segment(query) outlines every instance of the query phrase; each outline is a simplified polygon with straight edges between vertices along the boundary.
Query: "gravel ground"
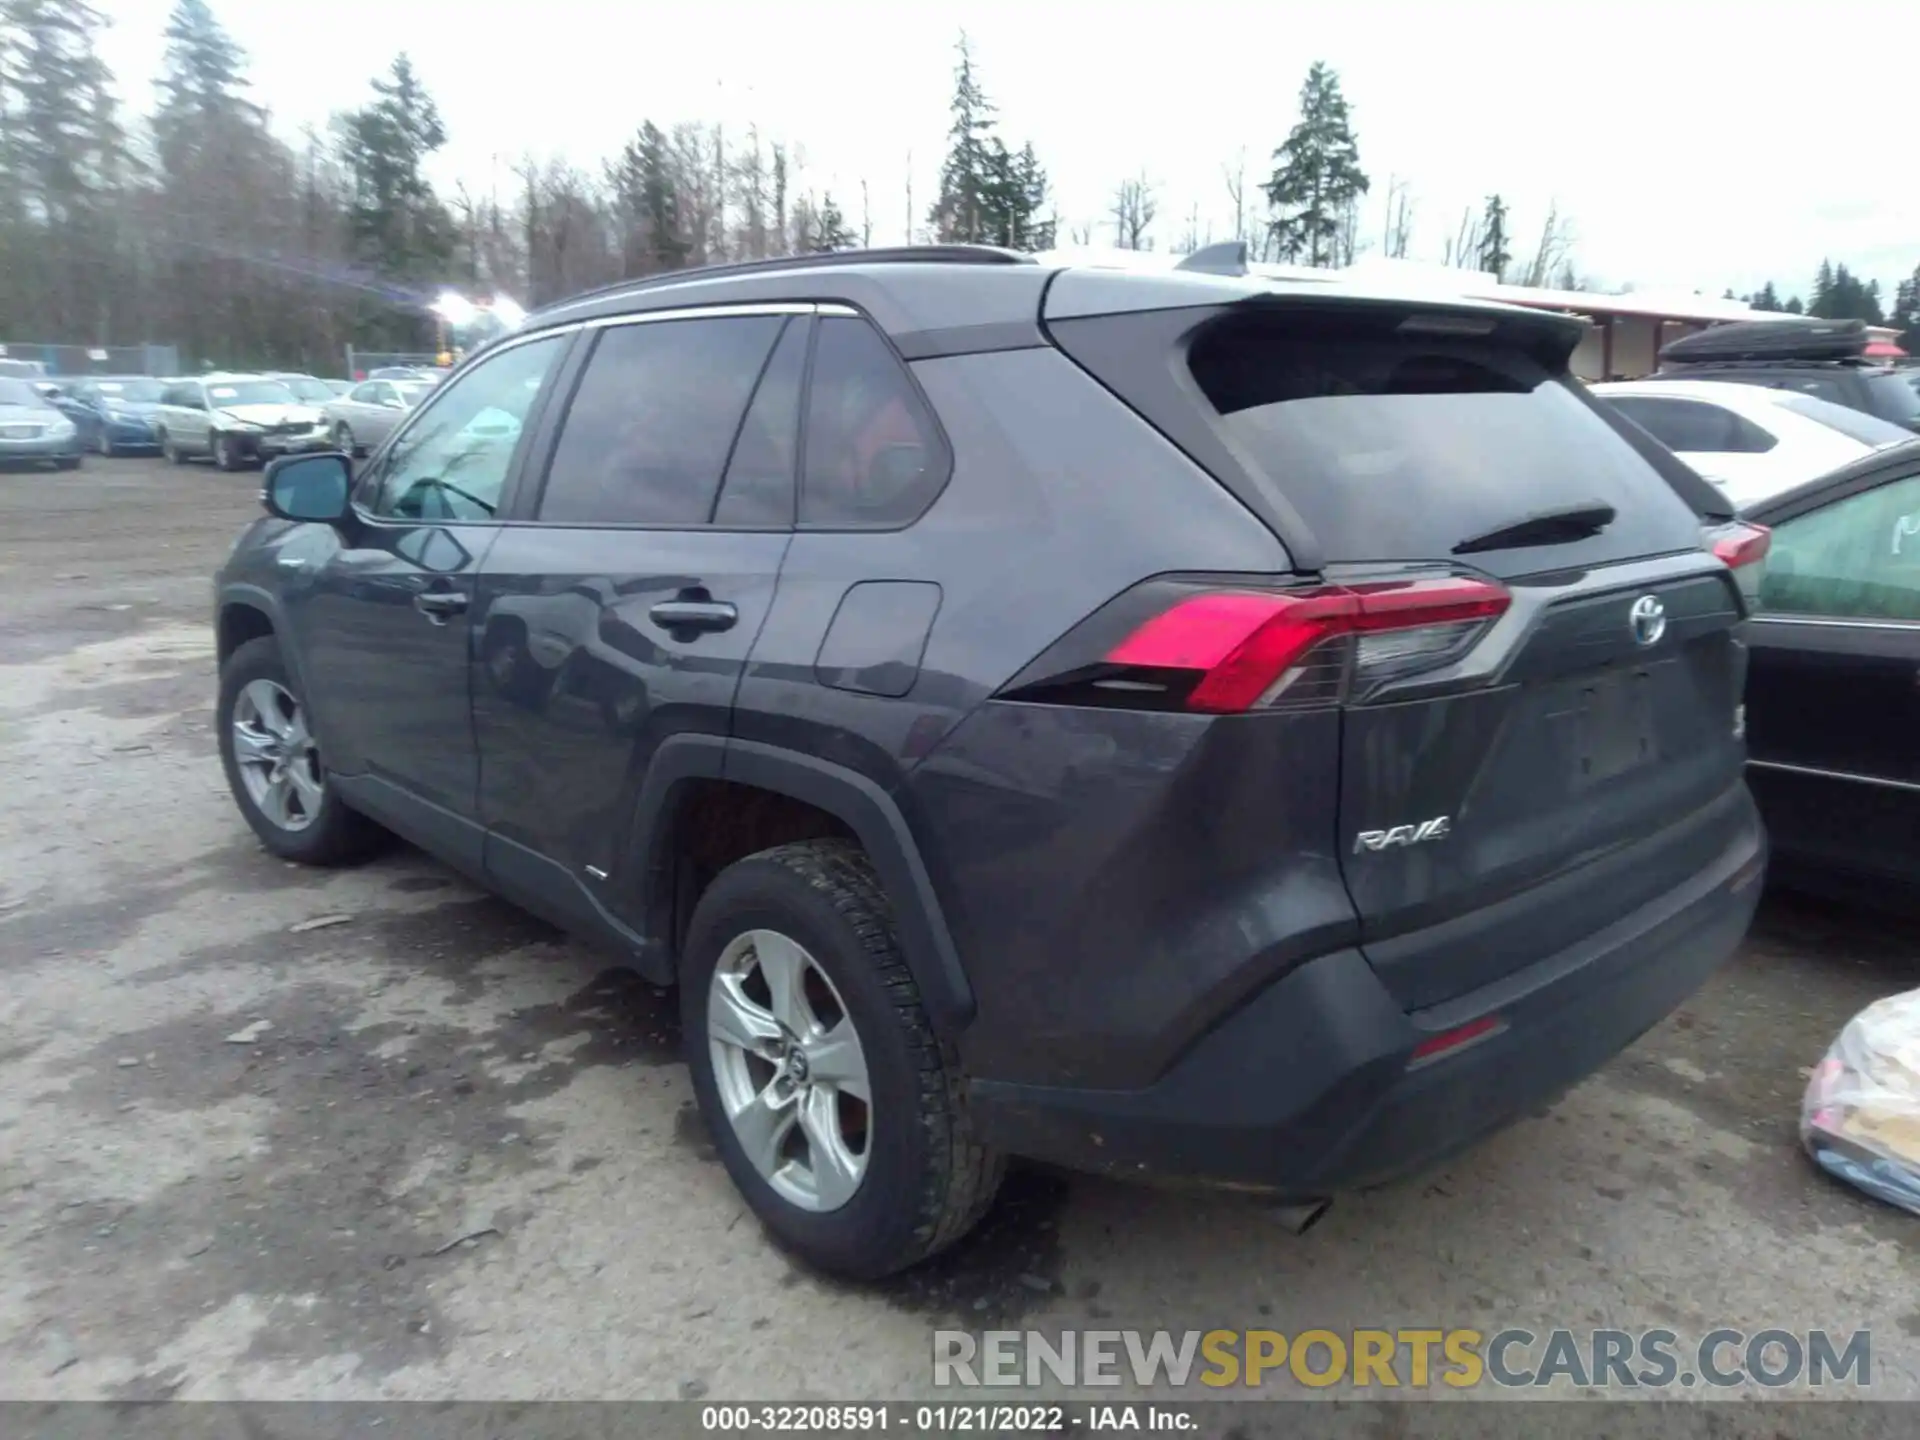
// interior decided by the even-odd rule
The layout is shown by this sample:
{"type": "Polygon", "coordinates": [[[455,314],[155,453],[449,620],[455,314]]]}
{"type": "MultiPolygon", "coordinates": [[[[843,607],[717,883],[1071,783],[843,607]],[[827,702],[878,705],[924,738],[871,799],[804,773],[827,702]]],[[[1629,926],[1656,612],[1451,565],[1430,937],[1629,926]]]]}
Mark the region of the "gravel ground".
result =
{"type": "Polygon", "coordinates": [[[1022,1173],[980,1235],[931,1267],[876,1290],[846,1288],[801,1272],[769,1246],[728,1185],[693,1114],[669,998],[409,850],[346,873],[304,872],[262,854],[225,796],[209,721],[213,676],[208,577],[256,505],[257,478],[139,460],[93,461],[79,475],[0,474],[0,1394],[10,1398],[903,1397],[927,1393],[932,1328],[1059,1327],[1666,1326],[1695,1337],[1716,1326],[1872,1329],[1875,1395],[1920,1398],[1920,1294],[1910,1220],[1817,1177],[1797,1149],[1794,1124],[1804,1073],[1852,1011],[1920,975],[1914,929],[1775,897],[1739,958],[1681,1012],[1562,1103],[1426,1179],[1344,1201],[1303,1238],[1247,1197],[1195,1197],[1022,1173]]]}

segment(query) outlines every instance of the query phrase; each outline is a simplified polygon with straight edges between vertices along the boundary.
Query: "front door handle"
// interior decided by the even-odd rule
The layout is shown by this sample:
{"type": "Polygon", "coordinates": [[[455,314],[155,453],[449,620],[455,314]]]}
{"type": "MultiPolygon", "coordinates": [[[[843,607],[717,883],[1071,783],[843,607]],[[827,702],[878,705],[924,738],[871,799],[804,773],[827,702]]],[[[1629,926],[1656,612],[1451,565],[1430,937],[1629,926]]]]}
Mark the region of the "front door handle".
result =
{"type": "Polygon", "coordinates": [[[469,607],[469,596],[463,591],[436,591],[416,595],[413,600],[414,607],[436,624],[445,624],[449,617],[462,613],[469,607]]]}
{"type": "Polygon", "coordinates": [[[732,628],[738,619],[737,608],[730,603],[708,600],[677,599],[657,603],[647,612],[654,623],[670,631],[720,632],[732,628]]]}

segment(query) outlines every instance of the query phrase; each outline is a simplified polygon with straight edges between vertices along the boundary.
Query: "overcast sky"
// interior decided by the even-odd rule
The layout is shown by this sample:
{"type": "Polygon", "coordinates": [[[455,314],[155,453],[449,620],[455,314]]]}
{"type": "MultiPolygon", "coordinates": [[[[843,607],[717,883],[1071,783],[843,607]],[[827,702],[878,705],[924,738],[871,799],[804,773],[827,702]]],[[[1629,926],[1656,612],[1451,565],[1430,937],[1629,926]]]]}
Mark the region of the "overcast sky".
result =
{"type": "MultiPolygon", "coordinates": [[[[1195,203],[1218,237],[1231,227],[1222,170],[1242,151],[1256,183],[1296,117],[1297,90],[1310,62],[1323,58],[1341,74],[1373,193],[1364,236],[1378,248],[1388,177],[1405,177],[1417,196],[1413,255],[1437,260],[1463,209],[1496,190],[1508,198],[1522,260],[1555,198],[1576,224],[1578,269],[1612,286],[1749,291],[1767,278],[1803,293],[1824,256],[1891,286],[1920,263],[1920,187],[1913,183],[1914,134],[1903,94],[1920,30],[1920,4],[1873,4],[1845,12],[1860,64],[1833,63],[1813,40],[1838,12],[1800,0],[1753,6],[1710,0],[1429,4],[1416,0],[1263,3],[1048,0],[799,0],[317,0],[212,0],[215,11],[249,53],[256,94],[287,134],[365,101],[368,81],[399,49],[410,51],[450,133],[432,174],[483,186],[523,154],[561,155],[593,170],[645,119],[748,122],[804,151],[804,184],[831,189],[857,226],[864,179],[876,244],[903,237],[910,154],[914,207],[923,223],[944,142],[956,35],[964,27],[1009,143],[1032,139],[1053,180],[1063,225],[1094,224],[1096,242],[1111,243],[1110,194],[1121,178],[1142,172],[1159,187],[1161,247],[1177,240],[1195,203]]],[[[169,0],[95,0],[114,23],[105,45],[128,103],[147,109],[169,0]]]]}

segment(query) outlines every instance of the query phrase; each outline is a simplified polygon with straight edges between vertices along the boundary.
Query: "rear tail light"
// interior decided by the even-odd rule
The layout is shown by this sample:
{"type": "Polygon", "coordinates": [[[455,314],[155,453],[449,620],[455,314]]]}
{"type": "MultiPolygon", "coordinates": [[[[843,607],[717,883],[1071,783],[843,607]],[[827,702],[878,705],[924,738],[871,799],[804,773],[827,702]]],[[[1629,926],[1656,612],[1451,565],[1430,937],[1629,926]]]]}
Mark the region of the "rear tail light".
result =
{"type": "Polygon", "coordinates": [[[1204,588],[1192,585],[1153,587],[1158,604],[1098,650],[1073,635],[1022,673],[1005,693],[1015,698],[1222,714],[1335,705],[1379,683],[1438,668],[1462,656],[1511,603],[1509,591],[1478,578],[1447,576],[1283,590],[1204,588]]]}
{"type": "Polygon", "coordinates": [[[1713,531],[1710,544],[1713,553],[1734,572],[1735,580],[1750,610],[1757,601],[1771,542],[1771,532],[1768,527],[1748,522],[1731,522],[1713,531]]]}
{"type": "Polygon", "coordinates": [[[1747,522],[1740,522],[1723,528],[1715,537],[1712,548],[1715,555],[1731,568],[1738,569],[1757,564],[1764,560],[1770,549],[1771,533],[1768,527],[1747,522]]]}

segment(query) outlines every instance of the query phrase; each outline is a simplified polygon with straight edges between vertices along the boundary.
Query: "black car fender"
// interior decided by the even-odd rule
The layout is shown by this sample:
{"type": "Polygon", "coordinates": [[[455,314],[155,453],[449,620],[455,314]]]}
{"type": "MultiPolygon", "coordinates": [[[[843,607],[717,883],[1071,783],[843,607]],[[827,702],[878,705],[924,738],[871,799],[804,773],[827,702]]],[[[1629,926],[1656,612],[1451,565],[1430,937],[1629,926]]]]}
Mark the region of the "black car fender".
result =
{"type": "Polygon", "coordinates": [[[638,800],[634,832],[635,856],[645,868],[640,921],[646,935],[663,938],[671,933],[673,897],[670,881],[672,830],[678,819],[679,787],[698,779],[720,779],[785,795],[835,816],[853,832],[868,855],[892,904],[901,946],[931,1020],[940,1033],[950,1035],[965,1027],[975,1014],[975,1002],[928,869],[898,804],[875,780],[832,762],[778,747],[714,735],[682,733],[665,738],[652,757],[638,800]]]}

